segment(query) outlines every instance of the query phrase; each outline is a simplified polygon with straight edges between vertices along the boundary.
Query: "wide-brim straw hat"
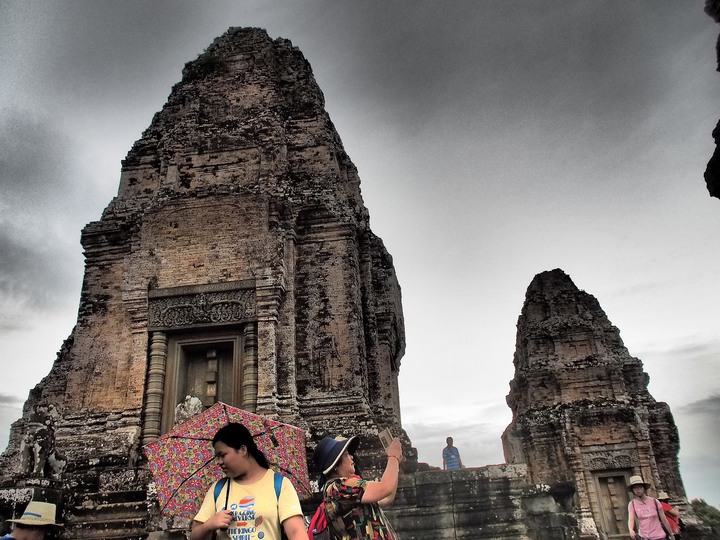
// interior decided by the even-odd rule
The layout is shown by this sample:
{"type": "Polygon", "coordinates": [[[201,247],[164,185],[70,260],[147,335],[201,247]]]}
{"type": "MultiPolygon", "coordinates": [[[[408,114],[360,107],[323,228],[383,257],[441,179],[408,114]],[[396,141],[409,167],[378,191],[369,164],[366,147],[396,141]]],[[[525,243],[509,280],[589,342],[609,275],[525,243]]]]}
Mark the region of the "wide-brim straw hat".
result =
{"type": "Polygon", "coordinates": [[[28,526],[53,526],[62,527],[63,525],[56,522],[56,505],[52,503],[37,501],[30,501],[24,511],[21,517],[17,519],[8,519],[7,522],[17,523],[28,526]]]}
{"type": "Polygon", "coordinates": [[[642,485],[646,490],[650,488],[651,485],[645,482],[644,481],[642,477],[638,475],[634,475],[636,476],[631,476],[629,479],[628,487],[629,491],[632,491],[633,487],[637,485],[642,485]]]}
{"type": "Polygon", "coordinates": [[[323,438],[318,444],[313,454],[313,460],[322,477],[330,473],[337,464],[342,454],[347,450],[350,454],[354,453],[359,444],[359,439],[353,435],[351,438],[339,437],[334,438],[328,437],[323,438]]]}
{"type": "Polygon", "coordinates": [[[657,499],[662,501],[663,500],[667,500],[669,499],[669,495],[664,491],[660,490],[657,495],[657,499]]]}

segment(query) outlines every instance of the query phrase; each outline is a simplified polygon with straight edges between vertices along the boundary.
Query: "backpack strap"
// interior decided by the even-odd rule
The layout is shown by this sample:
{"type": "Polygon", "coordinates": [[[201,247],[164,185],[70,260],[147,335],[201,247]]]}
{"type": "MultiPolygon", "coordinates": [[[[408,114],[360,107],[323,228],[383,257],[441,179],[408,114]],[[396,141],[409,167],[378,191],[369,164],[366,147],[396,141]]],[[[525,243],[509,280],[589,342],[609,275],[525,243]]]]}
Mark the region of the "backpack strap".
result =
{"type": "Polygon", "coordinates": [[[342,483],[342,480],[334,479],[326,482],[322,489],[323,499],[323,508],[328,529],[333,539],[344,539],[348,538],[345,528],[345,522],[344,518],[348,516],[354,510],[351,506],[343,515],[343,509],[339,502],[333,498],[331,491],[337,492],[337,484],[342,483]]]}
{"type": "Polygon", "coordinates": [[[325,503],[323,500],[318,507],[309,524],[307,531],[309,540],[314,540],[316,535],[328,529],[328,525],[325,508],[325,503]]]}
{"type": "Polygon", "coordinates": [[[281,540],[287,540],[287,537],[283,528],[282,522],[280,520],[279,498],[281,493],[282,483],[284,479],[283,475],[280,474],[273,470],[273,477],[274,489],[276,497],[276,508],[280,532],[281,540]]]}
{"type": "Polygon", "coordinates": [[[282,484],[284,477],[273,470],[274,478],[274,488],[276,496],[276,499],[280,500],[279,499],[282,486],[282,484]]]}
{"type": "MultiPolygon", "coordinates": [[[[279,500],[283,480],[283,476],[273,471],[274,477],[274,487],[276,498],[279,500]]],[[[215,484],[214,491],[214,499],[216,503],[222,490],[225,486],[227,482],[228,478],[224,477],[215,484]]]]}
{"type": "MultiPolygon", "coordinates": [[[[663,517],[665,517],[665,514],[663,510],[661,515],[662,506],[658,500],[653,498],[660,523],[663,530],[665,530],[665,526],[663,523],[663,517]]],[[[674,534],[670,531],[666,531],[671,535],[674,534]]]]}
{"type": "Polygon", "coordinates": [[[223,477],[222,479],[217,482],[214,488],[214,500],[216,504],[218,499],[219,496],[226,484],[228,485],[228,490],[229,492],[229,488],[228,477],[223,477]]]}

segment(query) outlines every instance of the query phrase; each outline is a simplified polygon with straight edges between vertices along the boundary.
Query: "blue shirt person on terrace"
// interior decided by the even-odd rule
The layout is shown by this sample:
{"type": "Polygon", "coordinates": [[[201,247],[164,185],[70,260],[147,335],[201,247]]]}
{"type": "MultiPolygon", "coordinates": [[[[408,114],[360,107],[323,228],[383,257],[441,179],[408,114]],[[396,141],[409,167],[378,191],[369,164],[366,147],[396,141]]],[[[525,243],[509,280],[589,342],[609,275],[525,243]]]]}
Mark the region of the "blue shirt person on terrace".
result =
{"type": "Polygon", "coordinates": [[[455,470],[463,468],[462,461],[460,457],[459,450],[453,446],[453,438],[448,436],[446,440],[447,446],[442,450],[443,466],[443,470],[455,470]]]}

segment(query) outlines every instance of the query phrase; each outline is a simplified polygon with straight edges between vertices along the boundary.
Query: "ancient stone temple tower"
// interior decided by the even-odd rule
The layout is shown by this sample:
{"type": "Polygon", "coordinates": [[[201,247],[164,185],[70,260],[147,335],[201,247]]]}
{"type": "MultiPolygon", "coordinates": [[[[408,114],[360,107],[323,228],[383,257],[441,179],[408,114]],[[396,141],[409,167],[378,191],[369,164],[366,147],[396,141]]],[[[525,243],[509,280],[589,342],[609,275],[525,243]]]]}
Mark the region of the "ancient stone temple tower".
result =
{"type": "Polygon", "coordinates": [[[207,406],[218,400],[304,427],[315,437],[342,432],[370,436],[386,425],[401,431],[397,379],[405,341],[399,288],[390,256],[371,229],[360,192],[358,174],[324,108],[324,100],[305,58],[287,39],[271,40],[264,30],[232,28],[184,68],[182,81],[173,88],[168,101],[123,161],[118,194],[105,209],[101,219],[86,226],[82,234],[86,266],[77,324],[48,375],[31,393],[22,418],[13,425],[10,444],[0,467],[4,486],[21,481],[62,491],[103,492],[145,488],[147,481],[139,461],[141,445],[157,438],[175,423],[176,407],[190,394],[207,406]],[[17,459],[36,437],[46,449],[39,470],[17,459]]]}
{"type": "Polygon", "coordinates": [[[502,438],[507,463],[527,463],[530,482],[537,484],[547,484],[558,493],[575,491],[575,509],[579,519],[581,538],[621,538],[627,531],[628,477],[638,473],[658,489],[664,489],[676,500],[686,497],[678,469],[679,437],[668,405],[655,401],[647,389],[649,379],[639,359],[630,356],[619,335],[594,297],[578,289],[562,270],[539,273],[530,284],[518,323],[514,378],[507,399],[514,417],[502,438]]]}

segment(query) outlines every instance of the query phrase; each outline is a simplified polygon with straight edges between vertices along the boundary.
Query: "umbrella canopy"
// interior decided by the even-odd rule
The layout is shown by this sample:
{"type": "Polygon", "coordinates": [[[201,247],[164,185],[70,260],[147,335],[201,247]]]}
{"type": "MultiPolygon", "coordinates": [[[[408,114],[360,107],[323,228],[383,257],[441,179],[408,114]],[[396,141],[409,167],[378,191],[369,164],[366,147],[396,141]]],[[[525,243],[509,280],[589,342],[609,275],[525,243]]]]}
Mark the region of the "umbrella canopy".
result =
{"type": "Polygon", "coordinates": [[[214,458],[212,438],[219,429],[229,423],[241,423],[249,430],[259,448],[265,455],[272,468],[290,479],[301,499],[312,496],[306,459],[305,434],[300,428],[279,422],[218,402],[205,411],[176,426],[169,432],[144,447],[150,470],[154,478],[161,512],[167,515],[184,517],[192,519],[196,514],[207,491],[213,482],[223,477],[223,472],[214,458]]]}

